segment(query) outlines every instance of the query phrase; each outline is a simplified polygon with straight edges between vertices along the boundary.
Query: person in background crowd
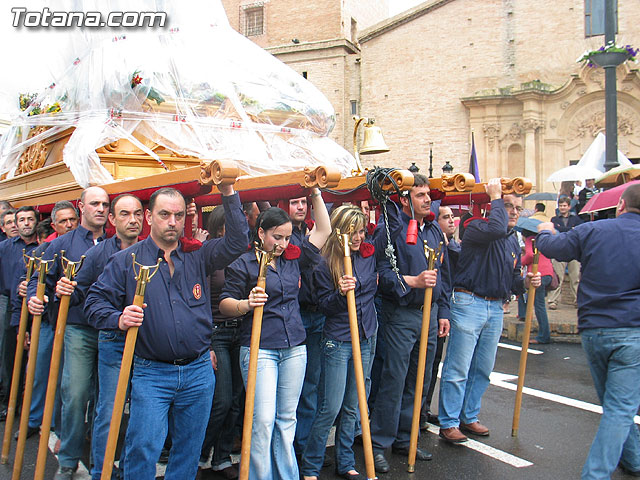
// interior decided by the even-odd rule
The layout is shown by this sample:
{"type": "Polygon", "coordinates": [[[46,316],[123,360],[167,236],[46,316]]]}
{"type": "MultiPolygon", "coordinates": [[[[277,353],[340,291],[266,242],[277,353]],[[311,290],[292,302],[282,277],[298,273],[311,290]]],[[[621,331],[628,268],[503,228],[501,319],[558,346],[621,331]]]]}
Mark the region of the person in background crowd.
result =
{"type": "MultiPolygon", "coordinates": [[[[231,462],[231,454],[235,432],[234,428],[240,415],[244,389],[242,379],[239,360],[241,315],[228,317],[220,313],[219,300],[225,281],[224,270],[216,270],[210,275],[211,303],[213,322],[213,331],[211,337],[211,347],[216,359],[214,366],[216,379],[214,398],[201,452],[197,479],[201,478],[204,472],[208,467],[226,479],[231,480],[238,478],[238,467],[231,462]],[[207,464],[213,448],[211,463],[207,464]]],[[[217,206],[208,217],[207,228],[211,238],[222,238],[225,233],[225,218],[223,209],[217,206]]],[[[248,223],[255,225],[257,217],[253,220],[248,216],[248,223]]],[[[247,215],[247,204],[243,204],[243,210],[247,215]]],[[[248,211],[258,210],[257,206],[248,211]]]]}
{"type": "MultiPolygon", "coordinates": [[[[97,375],[98,331],[89,326],[81,305],[74,305],[69,307],[67,323],[64,336],[64,365],[62,369],[61,395],[62,405],[61,443],[58,460],[60,465],[54,480],[71,480],[82,454],[85,440],[85,421],[87,406],[93,397],[97,375]]],[[[43,255],[43,260],[56,259],[47,274],[46,281],[48,289],[55,290],[55,285],[64,273],[61,260],[63,250],[66,258],[72,261],[78,261],[87,250],[105,238],[104,228],[109,210],[109,197],[101,187],[89,187],[83,191],[78,206],[82,214],[81,224],[75,229],[51,241],[49,246],[43,255]]],[[[29,310],[32,315],[41,315],[50,309],[57,310],[58,298],[40,300],[36,297],[37,273],[29,281],[27,294],[29,310]]],[[[88,418],[92,421],[94,412],[90,412],[88,418]]]]}
{"type": "MultiPolygon", "coordinates": [[[[550,292],[548,299],[549,309],[556,310],[560,297],[566,270],[568,270],[572,297],[571,298],[573,304],[577,305],[577,292],[580,276],[580,264],[578,260],[573,260],[569,262],[561,262],[552,258],[553,269],[558,278],[559,285],[558,288],[550,292]]],[[[570,213],[570,199],[565,196],[559,198],[558,203],[558,215],[553,217],[551,221],[557,231],[563,233],[570,230],[583,222],[578,216],[570,213]]]]}
{"type": "Polygon", "coordinates": [[[39,222],[36,228],[36,232],[39,245],[40,244],[44,243],[51,234],[55,232],[54,228],[52,226],[52,221],[50,217],[39,222]]]}
{"type": "MultiPolygon", "coordinates": [[[[534,302],[534,308],[535,314],[538,324],[538,333],[536,337],[530,340],[530,344],[546,344],[551,342],[549,322],[546,307],[546,289],[551,284],[553,273],[553,267],[550,260],[542,254],[539,255],[538,271],[541,276],[541,287],[536,290],[534,302]]],[[[528,268],[532,265],[534,256],[532,239],[533,240],[536,232],[522,231],[525,242],[525,252],[521,260],[522,266],[528,268]]]]}
{"type": "Polygon", "coordinates": [[[585,187],[579,193],[578,198],[577,211],[581,219],[585,221],[589,221],[589,215],[587,214],[580,215],[581,211],[589,200],[600,190],[595,187],[595,179],[587,179],[585,182],[585,187]]]}
{"type": "Polygon", "coordinates": [[[10,238],[14,238],[18,236],[18,228],[15,219],[16,209],[9,209],[0,214],[0,228],[5,237],[5,239],[10,238]]]}
{"type": "MultiPolygon", "coordinates": [[[[136,243],[142,231],[143,208],[139,199],[133,195],[125,194],[116,197],[110,205],[108,218],[109,222],[115,229],[115,235],[87,250],[85,260],[74,282],[63,276],[58,282],[56,288],[56,295],[60,297],[64,295],[71,296],[70,304],[83,306],[89,289],[98,278],[111,256],[117,252],[123,250],[136,243]]],[[[88,318],[88,324],[98,331],[98,361],[97,366],[98,394],[92,431],[91,449],[93,464],[91,470],[92,480],[99,480],[101,476],[106,445],[125,341],[125,333],[118,329],[108,329],[88,318]]]]}
{"type": "Polygon", "coordinates": [[[636,184],[626,188],[619,201],[616,211],[617,218],[586,223],[557,235],[552,222],[538,225],[537,246],[544,255],[563,261],[579,260],[584,268],[578,294],[578,326],[596,390],[603,408],[599,426],[582,471],[582,480],[609,479],[618,465],[631,476],[640,477],[640,433],[633,419],[640,407],[640,251],[637,247],[640,224],[640,185],[636,184]]]}
{"type": "Polygon", "coordinates": [[[252,323],[250,313],[255,307],[264,306],[262,330],[258,360],[258,375],[256,385],[249,477],[255,480],[286,480],[299,478],[293,443],[296,429],[296,410],[302,387],[307,360],[304,329],[298,299],[301,270],[311,268],[320,261],[319,249],[323,247],[331,232],[329,217],[319,190],[314,188],[311,195],[316,221],[315,228],[302,241],[301,248],[289,243],[293,232],[292,218],[280,208],[270,208],[259,215],[253,238],[265,251],[275,251],[275,257],[267,267],[266,290],[256,286],[258,271],[258,262],[254,250],[245,253],[225,271],[225,284],[221,295],[220,312],[227,316],[241,315],[245,317],[241,329],[240,359],[243,377],[246,383],[248,372],[252,323]]]}
{"type": "Polygon", "coordinates": [[[530,218],[538,220],[542,222],[546,222],[549,221],[549,217],[545,214],[546,206],[542,203],[536,203],[534,208],[534,212],[530,217],[530,218]]]}
{"type": "MultiPolygon", "coordinates": [[[[26,273],[26,269],[23,257],[23,250],[27,255],[38,245],[35,231],[38,220],[38,213],[32,206],[22,206],[13,214],[18,235],[7,239],[0,243],[0,290],[6,299],[5,311],[0,312],[2,323],[2,336],[0,340],[2,347],[2,376],[3,390],[6,396],[0,416],[6,420],[6,408],[8,401],[16,348],[22,348],[16,344],[17,329],[18,324],[14,325],[11,321],[15,310],[21,310],[21,298],[17,290],[22,278],[26,273]]],[[[16,316],[19,318],[19,311],[16,316]]]]}
{"type": "Polygon", "coordinates": [[[4,231],[4,228],[2,228],[3,223],[2,220],[3,217],[5,212],[13,209],[12,205],[8,201],[4,200],[0,200],[0,242],[6,239],[7,237],[4,231]]]}
{"type": "MultiPolygon", "coordinates": [[[[425,393],[425,398],[421,413],[421,419],[420,424],[423,431],[428,430],[428,423],[439,425],[439,416],[431,411],[431,404],[437,379],[440,364],[442,360],[443,353],[446,336],[438,336],[435,356],[433,364],[429,386],[425,393]]],[[[445,244],[448,251],[448,255],[450,276],[454,278],[457,261],[460,251],[460,244],[455,240],[454,235],[456,228],[454,215],[450,207],[446,206],[440,206],[437,219],[439,225],[444,234],[445,244]]],[[[432,305],[431,321],[437,321],[438,310],[436,305],[432,305]]]]}
{"type": "Polygon", "coordinates": [[[440,437],[452,444],[466,442],[467,438],[462,432],[483,436],[489,436],[489,429],[478,421],[482,397],[489,383],[489,375],[493,369],[499,339],[502,333],[503,314],[502,303],[513,293],[520,294],[530,285],[540,287],[540,274],[521,277],[520,260],[521,248],[511,231],[517,223],[523,202],[522,197],[514,194],[505,195],[503,200],[500,178],[493,178],[485,187],[492,203],[488,221],[475,217],[467,220],[454,282],[451,310],[451,333],[440,385],[439,417],[440,423],[440,437]]]}
{"type": "Polygon", "coordinates": [[[155,480],[156,464],[168,433],[171,437],[172,443],[165,474],[167,480],[193,479],[197,474],[199,453],[202,446],[214,392],[213,355],[210,350],[212,328],[210,299],[207,276],[229,264],[246,250],[248,227],[239,199],[231,185],[219,185],[226,218],[226,236],[202,243],[181,239],[187,212],[185,199],[180,192],[171,188],[161,188],[151,195],[145,217],[150,227],[150,235],[144,240],[114,254],[96,283],[90,289],[85,302],[85,310],[92,323],[109,329],[139,327],[131,383],[130,417],[125,440],[127,451],[124,464],[125,480],[155,480]],[[137,289],[132,254],[136,254],[136,262],[145,265],[154,265],[161,259],[158,269],[145,292],[145,304],[142,308],[132,304],[137,289]]]}
{"type": "MultiPolygon", "coordinates": [[[[384,351],[379,387],[371,415],[371,431],[376,472],[387,473],[390,467],[384,453],[389,446],[395,454],[408,455],[416,381],[418,357],[425,287],[433,288],[433,303],[437,303],[439,308],[439,321],[430,323],[429,342],[424,383],[427,391],[435,353],[437,335],[445,336],[449,329],[449,302],[450,284],[447,249],[443,247],[442,254],[438,256],[435,270],[429,270],[424,251],[424,240],[432,248],[437,249],[444,244],[444,236],[431,210],[429,179],[422,174],[414,174],[414,186],[401,198],[403,231],[394,243],[395,254],[397,258],[398,272],[394,271],[384,253],[378,255],[380,278],[379,291],[383,300],[380,318],[384,351]],[[406,243],[406,234],[411,216],[411,204],[419,226],[417,243],[413,246],[406,243]]],[[[432,454],[418,447],[417,459],[423,461],[431,460],[432,454]]]]}
{"type": "Polygon", "coordinates": [[[51,219],[54,232],[45,240],[49,242],[55,238],[75,229],[78,225],[79,219],[78,211],[71,202],[65,201],[59,201],[54,206],[51,213],[51,219]]]}

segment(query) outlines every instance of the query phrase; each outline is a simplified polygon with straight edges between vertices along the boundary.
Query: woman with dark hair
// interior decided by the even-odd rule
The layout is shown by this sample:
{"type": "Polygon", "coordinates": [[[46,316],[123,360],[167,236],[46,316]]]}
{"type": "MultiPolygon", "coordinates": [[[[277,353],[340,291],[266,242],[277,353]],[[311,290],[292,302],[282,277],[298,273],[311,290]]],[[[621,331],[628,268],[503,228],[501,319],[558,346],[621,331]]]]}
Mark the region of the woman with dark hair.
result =
{"type": "MultiPolygon", "coordinates": [[[[332,231],[351,232],[349,245],[353,269],[353,277],[344,274],[344,248],[337,234],[331,235],[322,250],[323,261],[315,271],[314,283],[317,287],[318,306],[326,316],[323,333],[320,383],[318,389],[318,408],[302,458],[301,469],[305,479],[316,479],[322,467],[329,432],[335,420],[339,418],[336,429],[335,442],[336,474],[348,479],[365,479],[356,469],[353,447],[355,426],[358,419],[358,397],[353,363],[351,337],[346,295],[349,290],[355,290],[358,323],[363,371],[368,373],[377,327],[377,318],[373,299],[377,291],[376,248],[384,250],[386,229],[378,229],[372,238],[373,244],[365,242],[367,218],[361,209],[352,205],[344,205],[334,210],[331,216],[332,231]]],[[[397,210],[392,207],[388,210],[392,241],[401,230],[397,210]]]]}
{"type": "MultiPolygon", "coordinates": [[[[239,364],[240,330],[242,316],[237,314],[227,316],[221,313],[219,307],[219,300],[225,281],[224,270],[216,270],[210,276],[211,305],[213,321],[213,327],[211,339],[211,347],[215,357],[216,382],[213,402],[199,461],[199,469],[210,468],[207,464],[213,448],[213,455],[210,466],[211,470],[230,480],[238,477],[238,467],[233,464],[230,457],[235,433],[234,428],[241,411],[243,388],[242,378],[239,364]]],[[[222,238],[225,233],[225,217],[223,208],[217,207],[208,215],[207,230],[211,238],[222,238]]]]}
{"type": "Polygon", "coordinates": [[[300,248],[289,244],[292,231],[292,224],[288,214],[281,209],[273,207],[262,212],[257,219],[253,239],[263,250],[276,252],[273,260],[268,264],[265,290],[256,286],[259,266],[254,249],[241,256],[226,269],[226,281],[221,295],[220,310],[225,315],[240,315],[248,317],[241,327],[240,365],[245,383],[247,378],[252,324],[250,314],[255,307],[264,306],[261,341],[259,350],[251,449],[250,474],[251,480],[284,480],[297,479],[299,475],[293,444],[296,427],[296,409],[301,391],[306,367],[305,330],[301,319],[298,298],[301,269],[311,268],[320,261],[320,252],[331,232],[329,217],[320,193],[317,189],[313,189],[311,197],[315,215],[315,226],[300,248]]]}

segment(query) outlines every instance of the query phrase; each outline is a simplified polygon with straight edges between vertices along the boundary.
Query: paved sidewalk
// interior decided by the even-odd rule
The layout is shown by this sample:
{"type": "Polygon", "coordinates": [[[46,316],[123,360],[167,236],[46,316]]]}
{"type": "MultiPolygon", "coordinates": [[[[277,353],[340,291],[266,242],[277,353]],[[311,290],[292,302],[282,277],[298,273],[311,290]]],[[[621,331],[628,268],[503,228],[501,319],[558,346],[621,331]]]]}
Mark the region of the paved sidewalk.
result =
{"type": "MultiPolygon", "coordinates": [[[[568,293],[569,289],[568,281],[563,282],[563,290],[557,310],[550,310],[547,305],[547,310],[550,326],[552,342],[561,342],[580,343],[580,338],[577,327],[577,309],[573,304],[568,293]]],[[[510,313],[504,315],[503,336],[513,341],[521,342],[524,329],[524,321],[518,321],[517,316],[517,302],[511,302],[509,307],[510,313]]],[[[532,339],[537,331],[537,322],[534,315],[532,321],[532,339]]]]}

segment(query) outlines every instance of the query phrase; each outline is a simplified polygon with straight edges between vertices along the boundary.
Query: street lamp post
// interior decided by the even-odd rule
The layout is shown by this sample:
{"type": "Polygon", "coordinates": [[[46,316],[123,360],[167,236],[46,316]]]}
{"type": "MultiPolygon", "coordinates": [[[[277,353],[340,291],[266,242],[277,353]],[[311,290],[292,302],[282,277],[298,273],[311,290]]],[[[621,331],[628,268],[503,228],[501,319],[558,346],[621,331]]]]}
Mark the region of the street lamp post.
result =
{"type": "MultiPolygon", "coordinates": [[[[616,72],[617,64],[610,64],[606,66],[603,65],[605,72],[605,88],[606,154],[604,167],[606,172],[618,165],[617,154],[618,147],[617,136],[617,97],[616,72]]],[[[605,44],[611,43],[615,43],[615,4],[614,0],[606,0],[605,5],[605,44]]]]}

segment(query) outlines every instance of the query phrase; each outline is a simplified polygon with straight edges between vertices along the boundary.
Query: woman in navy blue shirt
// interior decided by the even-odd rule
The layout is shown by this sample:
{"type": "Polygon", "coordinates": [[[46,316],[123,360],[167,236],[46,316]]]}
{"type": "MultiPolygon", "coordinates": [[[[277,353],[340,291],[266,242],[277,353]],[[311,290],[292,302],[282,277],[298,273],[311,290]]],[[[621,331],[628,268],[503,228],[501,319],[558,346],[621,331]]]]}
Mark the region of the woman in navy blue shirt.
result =
{"type": "MultiPolygon", "coordinates": [[[[258,361],[249,476],[253,480],[284,480],[297,479],[299,475],[293,444],[296,426],[296,409],[301,391],[306,367],[305,330],[301,320],[298,299],[301,268],[311,268],[321,260],[319,251],[331,233],[329,217],[319,191],[315,188],[311,195],[315,216],[315,227],[299,248],[289,243],[292,232],[292,223],[287,213],[275,207],[262,212],[257,220],[254,238],[265,251],[272,251],[276,246],[275,257],[267,268],[266,291],[257,287],[258,263],[254,250],[242,255],[225,270],[225,282],[220,303],[220,312],[225,315],[247,315],[256,307],[264,305],[263,322],[258,361]]],[[[249,316],[242,324],[241,335],[240,363],[245,384],[247,380],[252,322],[249,316]]]]}
{"type": "MultiPolygon", "coordinates": [[[[353,276],[344,275],[344,250],[337,235],[332,234],[322,250],[323,261],[316,270],[314,278],[318,296],[318,306],[326,316],[322,344],[322,371],[318,393],[318,408],[302,458],[301,469],[305,479],[316,479],[322,467],[328,435],[335,420],[339,416],[335,438],[336,472],[341,476],[348,479],[366,478],[356,470],[353,450],[354,430],[357,419],[358,401],[353,362],[350,330],[346,297],[347,290],[355,290],[356,304],[363,370],[367,372],[371,357],[370,352],[377,328],[377,322],[374,301],[378,278],[374,243],[382,252],[387,232],[379,228],[373,236],[373,244],[365,242],[367,219],[361,209],[346,204],[336,209],[331,216],[332,231],[349,232],[353,226],[350,242],[353,276]]],[[[395,209],[391,208],[390,226],[394,238],[400,230],[395,209]]]]}

